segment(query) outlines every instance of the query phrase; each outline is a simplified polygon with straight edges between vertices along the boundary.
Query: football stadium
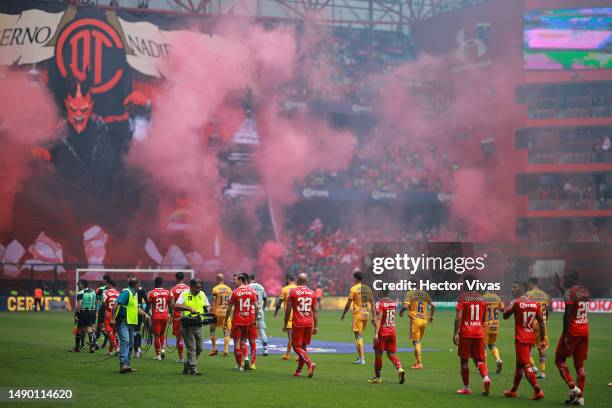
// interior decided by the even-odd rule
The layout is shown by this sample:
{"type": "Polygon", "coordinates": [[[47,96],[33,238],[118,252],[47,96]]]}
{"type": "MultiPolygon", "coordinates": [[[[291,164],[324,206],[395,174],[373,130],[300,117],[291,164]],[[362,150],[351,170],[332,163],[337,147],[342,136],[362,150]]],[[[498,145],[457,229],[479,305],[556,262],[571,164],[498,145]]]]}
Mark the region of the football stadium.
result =
{"type": "Polygon", "coordinates": [[[167,407],[475,407],[569,406],[612,407],[612,18],[611,0],[2,0],[0,10],[0,406],[167,407]]]}

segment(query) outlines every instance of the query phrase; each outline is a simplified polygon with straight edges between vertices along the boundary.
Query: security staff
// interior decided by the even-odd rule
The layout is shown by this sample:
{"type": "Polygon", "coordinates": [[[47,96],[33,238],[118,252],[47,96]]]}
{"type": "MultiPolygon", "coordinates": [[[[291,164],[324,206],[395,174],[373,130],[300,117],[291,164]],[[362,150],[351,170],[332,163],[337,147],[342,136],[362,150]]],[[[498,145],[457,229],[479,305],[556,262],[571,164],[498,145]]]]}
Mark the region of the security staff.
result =
{"type": "Polygon", "coordinates": [[[120,373],[127,373],[136,371],[130,366],[131,358],[131,352],[134,342],[134,332],[138,322],[139,314],[149,322],[150,318],[146,313],[138,304],[137,295],[137,290],[139,281],[134,277],[130,277],[128,281],[128,287],[124,289],[120,294],[112,309],[111,326],[116,327],[120,342],[120,373]]]}
{"type": "Polygon", "coordinates": [[[190,289],[181,293],[174,306],[175,310],[182,311],[181,326],[181,334],[187,349],[187,359],[184,364],[183,374],[190,375],[202,375],[197,369],[197,360],[202,350],[202,327],[197,323],[200,316],[207,312],[209,304],[208,299],[202,291],[202,284],[199,279],[195,278],[189,282],[190,289]],[[184,319],[193,317],[195,319],[184,319]]]}

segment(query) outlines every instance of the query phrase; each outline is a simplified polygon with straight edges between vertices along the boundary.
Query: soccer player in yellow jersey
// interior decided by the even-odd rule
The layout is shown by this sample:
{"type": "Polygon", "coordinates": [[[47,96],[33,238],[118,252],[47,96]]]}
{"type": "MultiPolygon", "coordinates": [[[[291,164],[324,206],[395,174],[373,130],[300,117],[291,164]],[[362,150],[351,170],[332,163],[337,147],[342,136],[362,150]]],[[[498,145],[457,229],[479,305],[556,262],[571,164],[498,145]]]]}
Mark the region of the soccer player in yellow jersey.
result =
{"type": "MultiPolygon", "coordinates": [[[[551,305],[551,303],[549,295],[538,287],[538,279],[534,277],[528,278],[528,291],[526,294],[527,297],[537,302],[541,305],[542,313],[542,318],[544,325],[546,325],[551,305]]],[[[539,369],[536,367],[534,359],[530,356],[530,362],[532,369],[535,373],[537,378],[545,378],[546,362],[546,351],[549,345],[549,340],[547,334],[544,339],[544,347],[538,347],[539,357],[539,369]]],[[[536,338],[539,338],[540,330],[538,322],[534,321],[533,327],[536,334],[536,338]]],[[[545,333],[549,333],[547,329],[545,333]]]]}
{"type": "Polygon", "coordinates": [[[224,341],[224,357],[228,357],[229,339],[229,329],[225,329],[225,325],[226,313],[232,291],[232,289],[224,283],[224,275],[219,273],[216,277],[216,285],[212,290],[212,312],[216,318],[216,322],[210,325],[210,336],[213,349],[209,356],[214,356],[218,354],[217,350],[216,335],[216,328],[219,327],[223,329],[224,341]]]}
{"type": "Polygon", "coordinates": [[[410,330],[411,340],[413,343],[416,362],[410,367],[413,369],[422,369],[422,346],[421,342],[424,335],[427,324],[433,322],[433,318],[435,313],[435,308],[430,297],[427,292],[419,290],[413,290],[406,293],[399,315],[402,316],[407,309],[410,320],[410,330]],[[431,311],[428,318],[428,307],[431,311]]]}
{"type": "Polygon", "coordinates": [[[374,310],[373,294],[371,288],[362,283],[363,279],[363,274],[357,270],[353,275],[354,279],[354,284],[349,291],[349,295],[340,320],[344,320],[345,316],[352,305],[352,309],[353,321],[352,328],[355,338],[356,349],[358,356],[354,364],[365,364],[365,359],[363,339],[363,335],[370,317],[374,320],[376,314],[374,310]]]}
{"type": "MultiPolygon", "coordinates": [[[[282,305],[284,312],[286,310],[289,293],[293,288],[297,287],[294,275],[289,272],[286,276],[286,285],[281,290],[278,301],[277,300],[275,310],[274,317],[276,318],[282,305]]],[[[288,321],[286,333],[287,333],[288,341],[286,352],[282,357],[283,360],[287,360],[290,358],[292,346],[291,338],[292,320],[292,315],[291,313],[288,321]]]]}
{"type": "Polygon", "coordinates": [[[497,347],[496,342],[499,330],[499,315],[505,308],[502,300],[495,292],[486,292],[482,295],[486,304],[485,320],[483,324],[484,346],[488,347],[491,353],[496,358],[496,373],[501,373],[503,366],[503,362],[500,356],[499,348],[497,347]]]}

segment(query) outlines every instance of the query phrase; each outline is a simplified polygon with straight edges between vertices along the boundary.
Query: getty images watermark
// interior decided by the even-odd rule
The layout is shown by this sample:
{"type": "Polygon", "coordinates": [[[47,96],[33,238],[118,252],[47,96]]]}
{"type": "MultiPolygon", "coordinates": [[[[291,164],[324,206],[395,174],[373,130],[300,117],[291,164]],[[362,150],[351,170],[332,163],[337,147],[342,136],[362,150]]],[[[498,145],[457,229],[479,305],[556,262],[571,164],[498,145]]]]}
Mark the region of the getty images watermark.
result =
{"type": "Polygon", "coordinates": [[[443,243],[375,243],[368,245],[364,249],[365,255],[362,259],[361,270],[364,274],[366,282],[370,284],[374,290],[404,291],[413,290],[436,291],[496,291],[501,290],[501,283],[495,280],[487,281],[488,277],[494,278],[488,269],[488,259],[487,248],[472,243],[456,242],[447,242],[443,243]],[[478,278],[474,280],[464,281],[461,277],[468,274],[478,278]]]}

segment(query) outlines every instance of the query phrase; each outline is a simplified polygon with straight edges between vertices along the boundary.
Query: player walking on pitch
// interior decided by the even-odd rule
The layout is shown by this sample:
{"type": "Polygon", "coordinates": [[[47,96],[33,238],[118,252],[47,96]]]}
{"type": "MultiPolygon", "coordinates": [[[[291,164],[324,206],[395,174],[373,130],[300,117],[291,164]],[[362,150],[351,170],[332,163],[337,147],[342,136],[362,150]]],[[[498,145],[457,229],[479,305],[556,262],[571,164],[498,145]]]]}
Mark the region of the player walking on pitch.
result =
{"type": "Polygon", "coordinates": [[[109,338],[110,343],[108,355],[111,356],[118,354],[119,349],[118,341],[114,329],[110,323],[112,319],[112,310],[120,293],[116,290],[114,281],[110,279],[107,282],[107,288],[103,295],[103,301],[105,309],[104,321],[104,325],[109,338]]]}
{"type": "MultiPolygon", "coordinates": [[[[251,309],[252,319],[253,323],[249,326],[248,331],[247,337],[250,350],[250,357],[248,367],[248,369],[252,370],[256,370],[257,350],[257,343],[258,333],[257,320],[258,314],[255,310],[255,303],[251,304],[251,309]]],[[[251,284],[251,278],[247,273],[243,273],[247,280],[246,282],[248,287],[252,289],[255,293],[257,298],[257,302],[256,302],[259,306],[259,311],[261,314],[261,303],[259,302],[259,298],[255,289],[251,284]]]]}
{"type": "Polygon", "coordinates": [[[544,394],[539,385],[529,361],[531,350],[536,341],[536,337],[532,322],[537,321],[541,329],[540,333],[539,346],[544,347],[546,332],[546,327],[543,323],[541,305],[537,302],[526,297],[525,295],[526,285],[522,282],[515,282],[512,287],[512,294],[514,298],[510,303],[504,312],[503,316],[505,320],[514,315],[515,321],[515,335],[516,367],[512,389],[504,391],[505,396],[511,398],[516,398],[519,385],[524,373],[534,390],[534,394],[529,398],[532,400],[538,400],[544,398],[544,394]]]}
{"type": "Polygon", "coordinates": [[[414,290],[406,293],[399,315],[403,317],[404,311],[409,310],[410,328],[410,336],[414,346],[415,364],[410,367],[413,369],[422,369],[422,342],[427,324],[433,322],[435,312],[435,308],[428,293],[421,290],[414,290]],[[428,308],[431,310],[428,318],[428,308]]]}
{"type": "MultiPolygon", "coordinates": [[[[292,289],[296,287],[294,275],[289,272],[286,276],[286,286],[282,288],[280,293],[279,298],[276,304],[274,316],[276,318],[282,305],[285,312],[288,308],[287,307],[287,298],[289,293],[292,289]]],[[[288,339],[286,353],[282,357],[283,360],[288,360],[290,357],[292,345],[291,339],[292,333],[292,321],[291,314],[288,323],[286,332],[288,339]]]]}
{"type": "MultiPolygon", "coordinates": [[[[476,292],[464,292],[458,297],[454,331],[453,343],[458,346],[458,353],[460,360],[461,377],[464,385],[462,389],[457,390],[457,393],[463,395],[472,394],[469,381],[469,358],[471,357],[479,372],[483,380],[483,395],[489,395],[491,383],[485,361],[485,354],[483,338],[483,323],[485,319],[485,312],[486,304],[482,295],[476,292]]],[[[466,276],[465,279],[467,281],[473,278],[466,276]]]]}
{"type": "Polygon", "coordinates": [[[344,320],[346,314],[352,305],[353,313],[353,319],[352,328],[355,338],[355,344],[358,357],[353,364],[365,364],[365,358],[363,340],[363,335],[368,323],[371,313],[372,319],[375,315],[372,291],[368,286],[362,283],[363,279],[363,275],[360,271],[356,271],[353,275],[354,279],[354,286],[350,287],[349,295],[340,320],[344,320]]]}
{"type": "Polygon", "coordinates": [[[268,339],[266,331],[265,313],[264,313],[267,300],[267,294],[264,287],[260,283],[256,282],[256,278],[255,274],[250,274],[250,285],[255,291],[257,295],[259,307],[259,313],[257,316],[257,327],[259,338],[261,339],[263,348],[263,355],[266,356],[268,355],[268,348],[267,350],[268,339]]]}
{"type": "MultiPolygon", "coordinates": [[[[496,360],[496,372],[497,374],[501,373],[503,366],[503,362],[501,358],[499,349],[496,343],[499,331],[499,315],[504,309],[504,305],[500,297],[495,292],[485,292],[483,295],[486,305],[485,320],[483,324],[484,345],[488,348],[496,360]]],[[[485,363],[486,361],[486,351],[485,353],[485,363]]]]}
{"type": "Polygon", "coordinates": [[[310,343],[312,334],[317,334],[318,330],[318,317],[316,295],[314,291],[307,286],[307,278],[306,274],[300,273],[297,279],[297,286],[289,292],[287,307],[284,318],[283,332],[288,329],[289,321],[293,315],[292,342],[293,349],[298,356],[298,366],[293,376],[299,377],[305,364],[308,368],[308,377],[312,378],[316,367],[316,363],[312,362],[307,352],[307,347],[310,343]]]}
{"type": "Polygon", "coordinates": [[[229,351],[229,330],[225,328],[225,321],[227,309],[232,291],[231,288],[224,283],[224,275],[219,273],[216,277],[216,285],[212,290],[212,312],[216,318],[216,322],[210,325],[210,336],[212,344],[212,351],[209,356],[214,356],[218,354],[216,332],[217,326],[223,330],[224,340],[224,351],[223,356],[226,357],[229,351]]]}
{"type": "MultiPolygon", "coordinates": [[[[538,287],[538,278],[532,277],[528,279],[527,285],[529,290],[526,294],[527,297],[540,303],[542,311],[542,317],[544,325],[547,325],[548,315],[549,317],[550,299],[549,295],[538,287]]],[[[536,374],[536,378],[540,378],[544,379],[546,376],[545,372],[546,370],[546,351],[549,346],[549,340],[546,334],[544,342],[545,343],[543,348],[538,346],[539,360],[539,370],[536,366],[533,357],[530,356],[530,363],[535,374],[536,374]]],[[[539,338],[540,327],[537,322],[534,322],[534,330],[537,338],[539,338]]],[[[546,332],[548,333],[547,327],[546,332]]]]}
{"type": "Polygon", "coordinates": [[[105,328],[104,321],[105,321],[104,294],[108,287],[108,283],[110,278],[107,274],[103,275],[103,281],[99,285],[96,291],[96,303],[98,308],[97,319],[97,324],[95,332],[95,337],[96,347],[101,334],[104,338],[101,348],[105,347],[108,340],[108,336],[105,328]]]}
{"type": "Polygon", "coordinates": [[[566,404],[584,406],[584,391],[586,376],[584,365],[588,352],[588,335],[589,329],[587,312],[590,295],[588,290],[579,284],[579,272],[571,270],[564,273],[564,281],[562,286],[557,275],[554,276],[558,286],[565,294],[565,310],[563,320],[563,331],[557,346],[555,356],[555,363],[558,368],[562,378],[569,388],[569,396],[566,404]],[[572,358],[576,372],[578,383],[576,386],[565,361],[570,357],[572,358]]]}
{"type": "Polygon", "coordinates": [[[400,384],[403,384],[405,379],[405,371],[402,367],[399,359],[396,355],[396,339],[395,316],[397,309],[397,303],[388,297],[389,293],[387,289],[380,291],[381,298],[376,302],[375,307],[376,314],[374,322],[375,326],[375,330],[373,342],[375,353],[375,376],[367,382],[377,384],[382,383],[381,375],[382,363],[382,356],[385,351],[389,359],[393,364],[397,370],[400,384]]]}
{"type": "Polygon", "coordinates": [[[189,286],[184,283],[184,272],[178,272],[175,274],[176,284],[170,289],[171,296],[169,309],[172,322],[172,332],[176,339],[176,345],[179,358],[176,362],[184,364],[184,345],[181,333],[181,322],[180,324],[181,311],[175,310],[174,305],[180,296],[182,292],[189,290],[189,286]]]}
{"type": "Polygon", "coordinates": [[[162,277],[156,277],[154,282],[155,288],[148,293],[148,298],[147,300],[152,312],[152,330],[154,339],[155,353],[154,359],[159,360],[165,359],[166,337],[166,329],[169,317],[168,308],[171,296],[170,292],[162,287],[163,283],[162,277]]]}
{"type": "Polygon", "coordinates": [[[232,315],[232,323],[231,334],[234,344],[234,353],[237,364],[235,370],[240,371],[248,370],[250,363],[246,342],[248,338],[248,331],[250,326],[255,323],[255,317],[258,312],[257,297],[255,291],[251,288],[247,286],[248,278],[245,274],[240,274],[236,276],[236,280],[238,287],[232,292],[226,314],[226,320],[224,328],[228,330],[228,320],[232,315]],[[255,305],[255,313],[252,312],[252,305],[255,305]]]}

